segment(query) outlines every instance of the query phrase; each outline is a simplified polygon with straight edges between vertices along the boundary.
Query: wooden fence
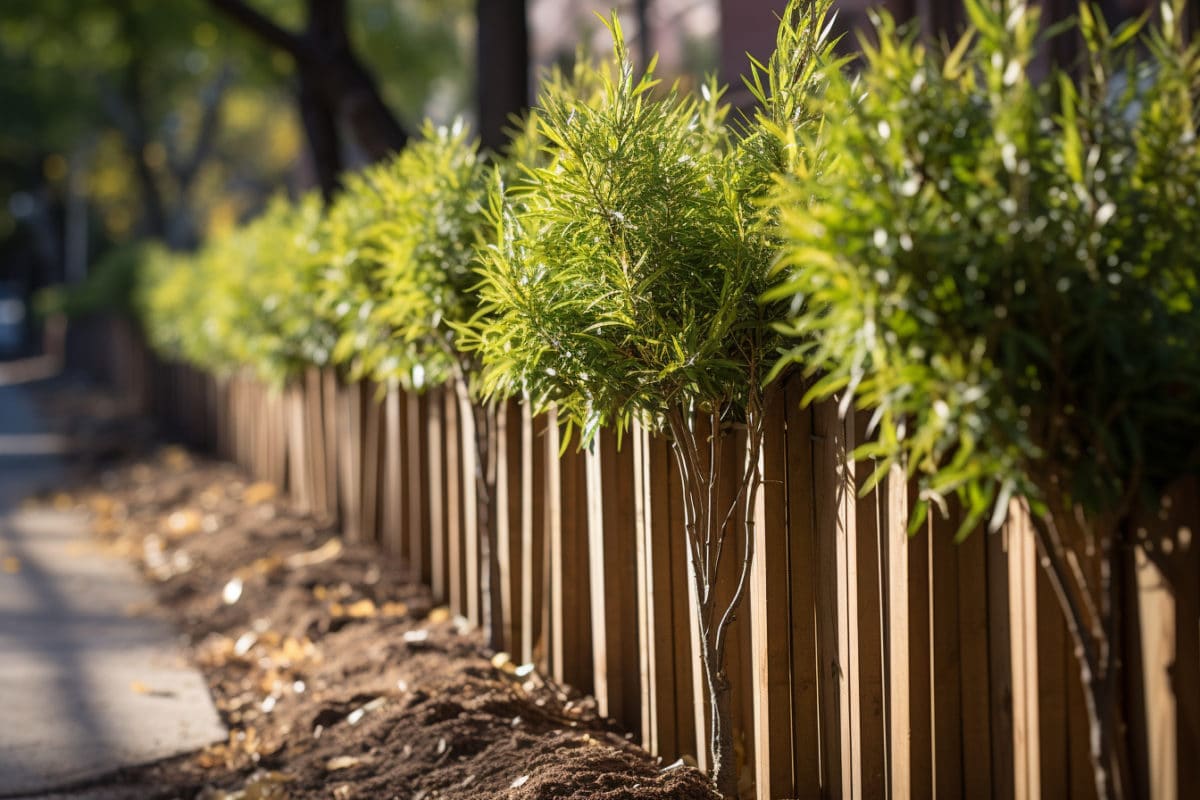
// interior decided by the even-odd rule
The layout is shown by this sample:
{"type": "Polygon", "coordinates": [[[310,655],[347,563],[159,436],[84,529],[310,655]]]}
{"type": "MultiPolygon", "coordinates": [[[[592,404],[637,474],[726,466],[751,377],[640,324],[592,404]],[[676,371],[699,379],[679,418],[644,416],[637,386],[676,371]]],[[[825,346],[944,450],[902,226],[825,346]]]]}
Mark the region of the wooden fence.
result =
{"type": "MultiPolygon", "coordinates": [[[[856,491],[872,466],[847,459],[865,421],[840,418],[831,403],[801,409],[802,382],[794,378],[769,409],[762,463],[765,485],[754,513],[757,552],[749,596],[731,631],[727,666],[735,689],[736,745],[744,797],[859,797],[1082,798],[1094,796],[1087,755],[1086,720],[1077,669],[1059,609],[1038,564],[1030,526],[1018,503],[1002,532],[953,541],[954,520],[937,520],[913,538],[905,533],[911,487],[896,474],[865,498],[856,491]]],[[[493,512],[501,567],[499,592],[503,641],[512,655],[597,698],[600,710],[624,723],[665,764],[686,753],[705,766],[704,725],[678,481],[668,442],[636,428],[621,447],[606,433],[585,454],[563,444],[553,416],[534,417],[515,400],[500,410],[497,492],[493,512]]],[[[473,499],[473,457],[453,393],[437,388],[419,396],[370,384],[342,382],[333,371],[312,370],[283,392],[272,392],[248,376],[215,379],[179,365],[152,366],[146,399],[173,433],[239,462],[257,477],[286,486],[295,502],[321,516],[339,519],[347,538],[372,542],[402,557],[451,609],[478,623],[481,605],[473,499]]],[[[1200,564],[1192,534],[1200,520],[1196,483],[1175,490],[1141,534],[1169,563],[1163,575],[1137,552],[1125,560],[1124,699],[1137,797],[1191,797],[1200,785],[1200,564]]],[[[744,440],[728,434],[718,451],[730,477],[745,456],[744,440]]],[[[719,591],[732,592],[736,565],[727,557],[719,591]]]]}

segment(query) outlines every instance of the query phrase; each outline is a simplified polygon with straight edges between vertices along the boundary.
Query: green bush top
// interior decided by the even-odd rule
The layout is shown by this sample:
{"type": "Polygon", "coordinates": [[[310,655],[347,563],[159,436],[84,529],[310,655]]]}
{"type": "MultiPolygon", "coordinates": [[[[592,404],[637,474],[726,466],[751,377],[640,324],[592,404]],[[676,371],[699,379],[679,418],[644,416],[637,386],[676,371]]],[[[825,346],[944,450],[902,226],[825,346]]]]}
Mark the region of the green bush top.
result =
{"type": "Polygon", "coordinates": [[[737,136],[727,123],[720,91],[711,80],[696,94],[659,86],[652,63],[640,76],[633,67],[615,14],[608,23],[615,44],[610,65],[581,64],[571,77],[546,82],[537,102],[542,161],[506,185],[498,184],[490,198],[492,238],[480,255],[482,280],[479,290],[485,309],[466,344],[480,357],[485,394],[529,394],[537,405],[556,403],[562,416],[584,427],[585,441],[601,424],[623,425],[636,415],[655,425],[672,407],[689,406],[711,411],[734,410],[744,403],[749,386],[763,380],[773,361],[773,333],[767,324],[776,310],[761,303],[774,253],[771,217],[758,203],[799,130],[814,123],[807,102],[819,89],[830,46],[825,37],[827,3],[790,4],[781,33],[782,48],[768,65],[755,70],[755,84],[768,107],[737,136]]]}
{"type": "Polygon", "coordinates": [[[1087,47],[1079,89],[1064,74],[1037,84],[1027,74],[1039,43],[1037,10],[1024,4],[966,0],[972,26],[950,52],[927,48],[883,14],[876,23],[877,45],[863,44],[865,62],[858,76],[833,75],[823,108],[828,120],[808,149],[828,154],[825,165],[800,164],[781,196],[787,236],[786,283],[774,296],[795,296],[795,312],[787,330],[801,339],[791,353],[822,371],[812,397],[838,393],[875,412],[879,436],[860,450],[880,460],[880,475],[894,462],[922,475],[922,500],[942,506],[952,493],[965,502],[964,535],[991,509],[998,525],[1014,492],[1038,502],[1081,503],[1092,510],[1126,510],[1141,490],[1153,492],[1197,464],[1200,419],[1200,327],[1196,197],[1200,168],[1195,132],[1200,66],[1196,46],[1185,47],[1168,6],[1161,27],[1141,36],[1136,22],[1112,32],[1084,5],[1080,25],[1087,47]],[[1150,54],[1143,62],[1135,57],[1138,45],[1150,54]]]}

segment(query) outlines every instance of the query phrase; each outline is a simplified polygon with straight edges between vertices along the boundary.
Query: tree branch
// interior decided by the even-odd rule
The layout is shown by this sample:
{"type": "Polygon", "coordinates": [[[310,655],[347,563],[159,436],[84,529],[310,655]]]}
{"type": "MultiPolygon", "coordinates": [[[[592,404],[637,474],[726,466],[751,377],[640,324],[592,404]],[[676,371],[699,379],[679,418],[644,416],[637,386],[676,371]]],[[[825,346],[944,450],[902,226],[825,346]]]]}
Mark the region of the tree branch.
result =
{"type": "Polygon", "coordinates": [[[208,4],[260,39],[288,53],[299,61],[306,55],[304,42],[301,36],[287,30],[242,0],[207,0],[208,4]]]}

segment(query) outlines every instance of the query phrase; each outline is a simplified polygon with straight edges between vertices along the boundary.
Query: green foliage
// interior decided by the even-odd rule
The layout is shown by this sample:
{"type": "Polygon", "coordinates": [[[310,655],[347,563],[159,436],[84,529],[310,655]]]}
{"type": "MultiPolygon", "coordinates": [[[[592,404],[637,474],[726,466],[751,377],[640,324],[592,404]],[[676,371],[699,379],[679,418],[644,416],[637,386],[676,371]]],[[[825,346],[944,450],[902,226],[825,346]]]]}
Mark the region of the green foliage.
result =
{"type": "Polygon", "coordinates": [[[132,313],[132,297],[139,268],[145,256],[147,246],[143,244],[120,246],[110,251],[92,267],[82,284],[53,286],[42,290],[35,296],[35,307],[39,316],[46,317],[61,313],[70,319],[106,312],[124,316],[132,313]]]}
{"type": "Polygon", "coordinates": [[[483,206],[487,175],[475,143],[460,122],[449,128],[426,125],[422,136],[392,161],[347,178],[345,190],[329,214],[328,233],[332,260],[322,279],[321,303],[337,321],[339,336],[333,360],[348,365],[352,374],[418,387],[442,383],[453,375],[456,359],[452,324],[469,319],[476,312],[474,285],[475,248],[484,225],[483,206]]]}
{"type": "Polygon", "coordinates": [[[828,154],[825,164],[800,161],[781,197],[788,243],[784,285],[771,296],[795,298],[787,333],[800,337],[789,355],[822,374],[809,396],[843,395],[876,412],[878,438],[859,449],[886,468],[900,462],[921,477],[923,502],[916,520],[954,493],[969,511],[961,535],[987,515],[998,525],[1014,492],[1040,503],[1082,503],[1088,510],[1126,512],[1139,493],[1157,493],[1164,483],[1196,468],[1200,427],[1200,326],[1196,202],[1200,157],[1195,138],[1200,62],[1196,46],[1184,46],[1176,21],[1180,9],[1164,5],[1163,26],[1143,35],[1133,23],[1110,33],[1097,12],[1081,6],[1079,25],[1088,45],[1079,86],[1065,76],[1036,85],[1026,75],[1039,43],[1037,11],[1023,3],[967,0],[971,27],[951,51],[929,50],[883,15],[876,24],[878,46],[864,42],[865,64],[858,76],[834,75],[826,96],[827,123],[806,151],[828,154]],[[1143,63],[1135,58],[1138,46],[1150,55],[1143,63]]]}
{"type": "Polygon", "coordinates": [[[294,205],[281,197],[274,200],[263,214],[249,224],[213,241],[195,255],[174,253],[150,246],[139,277],[138,306],[151,343],[161,352],[217,372],[228,372],[242,366],[251,366],[265,379],[279,384],[310,364],[322,365],[328,361],[334,338],[332,323],[313,311],[326,254],[322,244],[322,208],[320,198],[310,194],[294,205]]]}
{"type": "Polygon", "coordinates": [[[771,218],[757,202],[770,183],[770,173],[786,164],[798,132],[816,124],[807,104],[820,89],[831,46],[822,33],[828,3],[792,4],[786,13],[781,52],[754,74],[767,108],[737,138],[727,124],[720,91],[709,81],[696,96],[658,85],[652,63],[643,75],[635,74],[616,15],[608,23],[614,39],[613,61],[603,67],[581,62],[571,77],[554,76],[542,86],[535,125],[542,140],[540,162],[507,181],[498,181],[490,198],[491,237],[480,257],[482,312],[461,344],[480,358],[485,395],[527,393],[539,405],[557,402],[560,414],[583,427],[586,440],[603,424],[625,425],[634,415],[659,425],[668,409],[690,406],[710,411],[740,413],[750,387],[769,370],[773,349],[769,309],[760,304],[774,252],[771,218]]]}

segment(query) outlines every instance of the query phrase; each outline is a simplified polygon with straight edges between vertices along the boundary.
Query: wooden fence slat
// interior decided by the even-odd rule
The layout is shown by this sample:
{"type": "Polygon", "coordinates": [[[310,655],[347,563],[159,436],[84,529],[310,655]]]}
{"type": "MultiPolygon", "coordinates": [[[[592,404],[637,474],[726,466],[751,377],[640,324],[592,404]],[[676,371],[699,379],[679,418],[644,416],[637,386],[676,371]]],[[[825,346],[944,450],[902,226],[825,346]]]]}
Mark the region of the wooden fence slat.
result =
{"type": "MultiPolygon", "coordinates": [[[[792,654],[791,696],[792,741],[820,743],[821,688],[824,682],[820,653],[817,604],[818,584],[818,565],[816,555],[816,500],[814,479],[814,437],[812,408],[801,405],[806,383],[797,375],[784,386],[787,457],[786,482],[788,512],[787,521],[790,639],[792,654]]],[[[822,748],[802,745],[793,749],[792,768],[797,795],[815,794],[829,783],[828,775],[822,780],[822,748]]]]}
{"type": "Polygon", "coordinates": [[[522,463],[522,406],[515,399],[498,404],[496,420],[496,435],[497,451],[493,456],[497,464],[493,523],[494,538],[499,563],[501,620],[495,622],[501,626],[503,647],[511,653],[518,654],[522,651],[522,532],[523,524],[522,463]]]}
{"type": "Polygon", "coordinates": [[[851,545],[855,531],[854,471],[847,455],[853,447],[853,428],[839,418],[836,400],[814,405],[813,434],[815,447],[814,478],[816,505],[816,535],[818,570],[818,592],[817,599],[820,660],[821,728],[823,774],[829,776],[826,791],[833,798],[854,798],[861,783],[861,763],[857,746],[861,724],[857,714],[859,698],[858,639],[854,624],[857,619],[857,592],[851,590],[856,580],[855,547],[851,545]]]}
{"type": "Polygon", "coordinates": [[[963,784],[961,652],[959,633],[959,611],[958,548],[953,539],[959,523],[956,505],[951,501],[951,516],[946,517],[931,507],[926,533],[929,556],[929,595],[931,698],[932,702],[931,729],[932,764],[935,797],[963,797],[963,784]]]}
{"type": "Polygon", "coordinates": [[[341,512],[339,505],[338,472],[339,431],[338,418],[338,378],[334,368],[326,367],[321,372],[321,393],[322,425],[325,461],[323,468],[326,483],[327,511],[330,518],[334,521],[339,520],[341,512]]]}
{"type": "Polygon", "coordinates": [[[360,437],[362,454],[360,479],[361,487],[361,521],[364,537],[367,541],[381,543],[379,520],[379,506],[384,436],[383,425],[383,406],[378,385],[372,382],[360,384],[360,403],[362,418],[360,437]]]}
{"type": "Polygon", "coordinates": [[[1135,552],[1141,646],[1143,663],[1142,675],[1147,713],[1146,728],[1149,758],[1148,769],[1148,782],[1151,795],[1154,799],[1178,797],[1176,734],[1177,729],[1176,706],[1171,688],[1169,671],[1174,659],[1172,642],[1175,625],[1175,605],[1168,590],[1164,576],[1139,547],[1135,552]]]}
{"type": "Polygon", "coordinates": [[[450,537],[447,515],[448,505],[445,420],[445,406],[441,389],[432,389],[421,396],[421,406],[425,412],[425,451],[428,479],[422,505],[428,510],[428,539],[431,569],[430,576],[431,591],[435,602],[450,604],[451,600],[450,537]]]}
{"type": "MultiPolygon", "coordinates": [[[[480,537],[495,531],[484,532],[479,529],[479,518],[477,474],[479,455],[476,449],[476,438],[477,428],[473,408],[464,394],[460,396],[457,386],[451,385],[446,388],[451,402],[457,402],[457,420],[459,449],[457,455],[459,460],[457,473],[458,493],[459,535],[461,539],[463,575],[462,589],[464,605],[461,611],[473,625],[481,625],[483,621],[482,611],[481,552],[480,537]]],[[[493,526],[496,517],[495,498],[491,498],[490,519],[493,526]]]]}
{"type": "Polygon", "coordinates": [[[382,472],[380,488],[380,541],[385,551],[396,555],[405,561],[411,568],[413,564],[408,546],[409,538],[403,534],[408,516],[407,511],[408,493],[405,467],[408,436],[406,405],[407,395],[394,383],[387,387],[383,401],[382,438],[382,472]]]}
{"type": "Polygon", "coordinates": [[[1069,797],[1070,787],[1067,699],[1068,679],[1074,677],[1068,673],[1069,659],[1073,658],[1067,643],[1067,634],[1061,611],[1044,571],[1038,568],[1035,582],[1037,617],[1037,661],[1038,691],[1037,698],[1040,756],[1040,790],[1044,798],[1069,797]]]}
{"type": "Polygon", "coordinates": [[[673,678],[675,673],[672,625],[670,557],[670,516],[668,487],[651,475],[664,476],[666,471],[655,472],[656,460],[651,449],[658,448],[657,466],[661,469],[667,456],[664,443],[636,421],[627,437],[633,452],[633,467],[637,572],[637,596],[640,600],[638,629],[640,662],[641,716],[640,734],[642,744],[652,753],[671,758],[677,751],[673,678]]]}
{"type": "Polygon", "coordinates": [[[1175,512],[1167,531],[1172,545],[1172,580],[1175,596],[1174,656],[1170,673],[1176,708],[1176,764],[1175,787],[1177,797],[1187,796],[1200,786],[1200,543],[1195,539],[1200,532],[1200,480],[1192,475],[1174,486],[1170,494],[1175,512]]]}
{"type": "Polygon", "coordinates": [[[989,534],[983,530],[975,530],[957,546],[957,569],[960,588],[959,596],[958,635],[960,647],[962,770],[965,796],[983,798],[992,794],[994,783],[992,768],[992,712],[989,688],[991,684],[989,655],[988,592],[981,590],[988,586],[987,558],[989,534]]]}
{"type": "Polygon", "coordinates": [[[338,437],[337,465],[342,534],[351,542],[364,542],[365,538],[362,498],[362,472],[364,441],[362,434],[362,382],[356,381],[351,383],[339,382],[336,391],[336,429],[338,437]]]}
{"type": "MultiPolygon", "coordinates": [[[[857,613],[855,626],[859,643],[858,656],[860,696],[856,714],[861,729],[857,748],[860,754],[862,784],[857,793],[863,797],[883,797],[887,792],[888,770],[885,710],[884,573],[882,563],[882,541],[886,533],[881,504],[883,496],[879,491],[860,494],[878,465],[874,460],[865,459],[854,463],[855,515],[854,539],[856,574],[857,613]]],[[[870,416],[870,411],[858,410],[847,424],[853,424],[855,443],[866,440],[870,416]]]]}
{"type": "MultiPolygon", "coordinates": [[[[448,597],[450,607],[453,612],[467,617],[473,608],[469,606],[467,582],[467,555],[465,547],[463,508],[463,494],[464,472],[462,459],[464,454],[462,431],[457,399],[453,389],[444,386],[440,392],[443,409],[443,431],[444,441],[442,445],[445,462],[444,494],[447,563],[449,576],[448,597]]],[[[471,622],[478,624],[477,616],[471,622]]]]}
{"type": "Polygon", "coordinates": [[[755,554],[748,606],[752,639],[754,702],[755,782],[759,796],[770,797],[794,796],[795,791],[792,773],[792,736],[789,619],[787,598],[789,590],[787,504],[787,439],[775,433],[785,429],[785,399],[783,391],[769,393],[764,411],[764,429],[773,435],[764,435],[759,461],[762,483],[754,509],[755,554]]]}
{"type": "Polygon", "coordinates": [[[992,800],[1013,800],[1015,794],[1014,733],[1013,705],[1014,701],[1011,629],[1011,607],[1008,546],[1010,536],[1006,527],[987,535],[986,578],[988,594],[988,640],[990,712],[991,762],[992,800]]]}
{"type": "MultiPolygon", "coordinates": [[[[433,452],[438,439],[432,426],[432,413],[428,395],[405,392],[405,425],[406,429],[404,471],[407,516],[404,521],[408,555],[414,573],[425,584],[433,587],[435,570],[439,576],[444,575],[444,568],[439,562],[445,551],[438,545],[435,552],[434,541],[440,541],[440,526],[435,530],[433,519],[435,503],[430,499],[434,482],[440,484],[436,477],[441,463],[433,452]]],[[[434,593],[434,600],[444,602],[444,579],[439,577],[442,594],[434,593]]]]}
{"type": "Polygon", "coordinates": [[[1037,621],[1038,615],[1036,582],[1037,574],[1036,546],[1026,508],[1016,500],[1010,503],[1009,518],[1005,526],[1009,550],[1010,637],[1012,653],[1013,697],[1013,751],[1014,797],[1018,800],[1040,800],[1040,772],[1041,774],[1038,710],[1038,650],[1037,621]]]}
{"type": "Polygon", "coordinates": [[[636,550],[631,448],[618,449],[615,431],[603,430],[584,455],[586,468],[588,567],[589,571],[594,693],[600,713],[618,720],[628,726],[635,726],[639,718],[638,660],[636,631],[638,619],[635,594],[629,589],[636,586],[636,550]]]}
{"type": "Polygon", "coordinates": [[[676,666],[674,680],[676,752],[681,755],[692,755],[700,765],[707,759],[707,743],[704,738],[703,681],[700,675],[699,657],[693,645],[697,636],[692,603],[694,585],[690,570],[690,549],[686,543],[684,506],[681,478],[672,447],[664,440],[665,469],[670,537],[670,593],[673,624],[673,659],[676,666]]]}
{"type": "Polygon", "coordinates": [[[907,474],[901,466],[893,465],[881,489],[887,500],[884,527],[887,579],[887,648],[886,661],[889,671],[888,700],[889,791],[894,800],[910,800],[913,796],[912,752],[914,745],[912,738],[911,641],[909,591],[909,559],[910,545],[907,530],[909,515],[907,474]]]}
{"type": "Polygon", "coordinates": [[[568,683],[585,692],[592,691],[592,643],[589,599],[590,587],[587,559],[587,500],[584,455],[576,451],[574,442],[570,442],[560,458],[560,433],[556,417],[552,412],[547,429],[549,522],[551,591],[550,606],[550,660],[553,677],[558,681],[568,683]]]}
{"type": "Polygon", "coordinates": [[[520,548],[521,557],[520,584],[520,658],[523,663],[534,663],[541,660],[545,652],[543,619],[545,615],[547,574],[545,554],[546,550],[545,522],[546,490],[546,464],[547,456],[545,444],[546,415],[533,416],[530,402],[526,400],[520,406],[521,466],[520,490],[521,513],[520,548]]]}
{"type": "Polygon", "coordinates": [[[320,371],[314,367],[310,367],[304,373],[303,397],[305,420],[305,436],[308,453],[308,475],[313,508],[318,517],[326,518],[330,515],[324,471],[326,462],[321,389],[322,380],[320,371]]]}

